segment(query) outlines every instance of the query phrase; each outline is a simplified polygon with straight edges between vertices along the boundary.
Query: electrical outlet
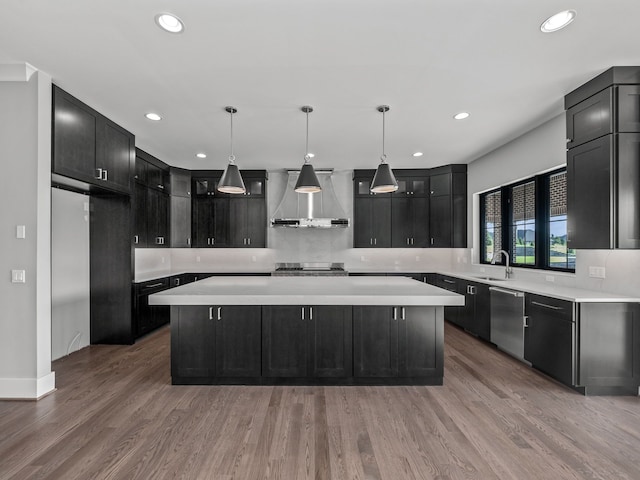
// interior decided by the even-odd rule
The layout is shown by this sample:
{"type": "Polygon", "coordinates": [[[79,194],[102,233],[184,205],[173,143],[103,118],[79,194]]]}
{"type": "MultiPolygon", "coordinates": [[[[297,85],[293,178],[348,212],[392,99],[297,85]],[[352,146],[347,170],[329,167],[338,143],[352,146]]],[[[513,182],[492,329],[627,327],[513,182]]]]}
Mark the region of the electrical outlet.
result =
{"type": "Polygon", "coordinates": [[[200,262],[201,261],[201,257],[200,256],[196,256],[196,262],[200,262]]]}
{"type": "Polygon", "coordinates": [[[547,275],[546,274],[545,279],[547,282],[553,282],[551,283],[555,282],[555,277],[551,275],[547,275]]]}
{"type": "Polygon", "coordinates": [[[590,266],[589,269],[589,277],[596,278],[602,278],[602,279],[606,278],[606,274],[605,267],[598,267],[590,266]]]}

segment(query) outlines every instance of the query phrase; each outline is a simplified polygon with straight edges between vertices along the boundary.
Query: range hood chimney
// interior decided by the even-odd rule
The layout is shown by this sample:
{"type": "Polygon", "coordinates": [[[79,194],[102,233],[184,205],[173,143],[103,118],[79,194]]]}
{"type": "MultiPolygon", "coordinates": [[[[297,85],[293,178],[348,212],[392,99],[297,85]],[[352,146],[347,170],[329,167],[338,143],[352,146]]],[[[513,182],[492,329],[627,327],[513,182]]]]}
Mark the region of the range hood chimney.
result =
{"type": "Polygon", "coordinates": [[[271,220],[271,227],[308,228],[341,228],[348,227],[350,223],[336,196],[331,178],[334,169],[316,169],[316,173],[321,186],[322,190],[316,193],[298,193],[294,191],[300,170],[287,170],[288,176],[288,183],[282,199],[271,220]]]}

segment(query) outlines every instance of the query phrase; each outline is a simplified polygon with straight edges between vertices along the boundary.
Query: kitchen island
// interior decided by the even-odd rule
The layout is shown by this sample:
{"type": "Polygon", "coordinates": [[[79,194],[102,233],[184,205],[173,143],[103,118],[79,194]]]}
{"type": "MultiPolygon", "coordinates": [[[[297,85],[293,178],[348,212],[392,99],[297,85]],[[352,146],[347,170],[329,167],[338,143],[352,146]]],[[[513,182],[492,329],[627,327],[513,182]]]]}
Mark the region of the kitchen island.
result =
{"type": "Polygon", "coordinates": [[[171,305],[171,367],[173,384],[220,384],[381,385],[441,385],[443,381],[443,306],[464,306],[464,296],[403,277],[240,277],[213,277],[151,295],[149,305],[171,305]]]}

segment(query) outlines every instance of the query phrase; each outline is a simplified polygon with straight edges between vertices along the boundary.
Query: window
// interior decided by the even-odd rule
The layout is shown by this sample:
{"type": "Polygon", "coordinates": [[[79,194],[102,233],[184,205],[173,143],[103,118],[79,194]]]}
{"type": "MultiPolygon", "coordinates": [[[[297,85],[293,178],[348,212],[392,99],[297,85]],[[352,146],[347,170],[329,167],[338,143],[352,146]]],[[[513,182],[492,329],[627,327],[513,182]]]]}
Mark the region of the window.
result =
{"type": "MultiPolygon", "coordinates": [[[[575,251],[567,248],[566,175],[566,169],[536,176],[514,184],[508,185],[481,195],[481,263],[490,263],[495,253],[503,248],[508,252],[513,265],[517,266],[565,271],[575,271],[575,251]]],[[[502,255],[498,263],[503,263],[502,255]]]]}

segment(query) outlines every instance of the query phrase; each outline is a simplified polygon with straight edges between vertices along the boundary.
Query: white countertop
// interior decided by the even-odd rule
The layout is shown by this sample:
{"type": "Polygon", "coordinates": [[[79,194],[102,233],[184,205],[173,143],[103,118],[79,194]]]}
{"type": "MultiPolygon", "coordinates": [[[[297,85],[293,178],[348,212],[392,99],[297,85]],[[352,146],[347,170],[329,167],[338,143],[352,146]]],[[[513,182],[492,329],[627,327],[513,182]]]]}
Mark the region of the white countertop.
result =
{"type": "MultiPolygon", "coordinates": [[[[438,273],[449,276],[508,289],[516,290],[580,303],[640,303],[640,297],[636,297],[606,292],[589,290],[571,287],[560,286],[550,282],[545,283],[526,281],[514,279],[501,280],[488,280],[480,277],[489,276],[488,274],[466,272],[436,272],[438,273]]],[[[497,279],[498,276],[491,276],[497,279]]]]}
{"type": "Polygon", "coordinates": [[[154,305],[364,305],[387,306],[464,306],[464,296],[454,293],[404,277],[283,277],[251,276],[228,276],[209,278],[154,294],[149,296],[149,304],[154,305]]]}
{"type": "Polygon", "coordinates": [[[200,271],[192,269],[190,270],[171,270],[169,269],[161,271],[146,272],[140,273],[136,272],[134,279],[134,283],[140,283],[186,273],[205,274],[210,273],[218,275],[238,275],[270,273],[273,271],[273,268],[266,269],[262,268],[256,268],[254,269],[227,271],[217,271],[213,269],[202,270],[200,271]]]}

